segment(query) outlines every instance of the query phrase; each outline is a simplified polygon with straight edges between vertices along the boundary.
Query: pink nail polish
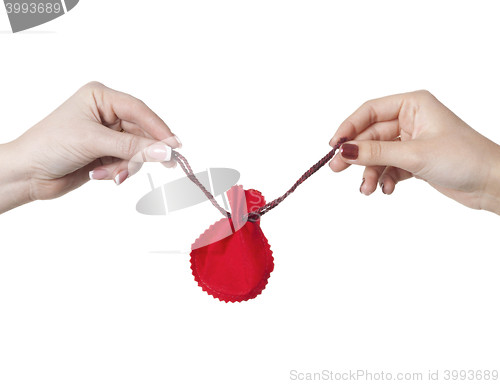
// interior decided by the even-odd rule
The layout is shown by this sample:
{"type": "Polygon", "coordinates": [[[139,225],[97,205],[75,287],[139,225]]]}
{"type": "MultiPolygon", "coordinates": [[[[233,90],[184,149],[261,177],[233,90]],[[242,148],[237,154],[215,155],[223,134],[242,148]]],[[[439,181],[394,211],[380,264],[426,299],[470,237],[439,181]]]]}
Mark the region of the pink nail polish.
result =
{"type": "Polygon", "coordinates": [[[96,169],[89,172],[89,179],[92,180],[101,180],[105,179],[109,176],[109,172],[105,169],[96,169]]]}
{"type": "Polygon", "coordinates": [[[118,174],[115,176],[114,180],[117,186],[121,184],[128,178],[129,174],[130,173],[126,170],[125,170],[123,171],[122,171],[118,174]]]}

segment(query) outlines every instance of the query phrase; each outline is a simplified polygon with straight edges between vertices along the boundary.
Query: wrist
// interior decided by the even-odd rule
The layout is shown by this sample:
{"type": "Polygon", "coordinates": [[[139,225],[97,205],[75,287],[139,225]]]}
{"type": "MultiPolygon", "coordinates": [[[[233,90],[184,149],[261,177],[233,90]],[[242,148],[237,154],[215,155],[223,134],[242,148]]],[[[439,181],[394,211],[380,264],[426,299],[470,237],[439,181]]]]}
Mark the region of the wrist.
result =
{"type": "Polygon", "coordinates": [[[20,156],[16,141],[4,144],[0,144],[0,214],[14,208],[32,201],[30,197],[30,177],[28,169],[21,163],[22,156],[20,156]]]}
{"type": "Polygon", "coordinates": [[[482,209],[490,211],[500,215],[500,146],[495,144],[495,149],[490,164],[491,166],[488,179],[486,185],[483,195],[482,202],[482,209]]]}

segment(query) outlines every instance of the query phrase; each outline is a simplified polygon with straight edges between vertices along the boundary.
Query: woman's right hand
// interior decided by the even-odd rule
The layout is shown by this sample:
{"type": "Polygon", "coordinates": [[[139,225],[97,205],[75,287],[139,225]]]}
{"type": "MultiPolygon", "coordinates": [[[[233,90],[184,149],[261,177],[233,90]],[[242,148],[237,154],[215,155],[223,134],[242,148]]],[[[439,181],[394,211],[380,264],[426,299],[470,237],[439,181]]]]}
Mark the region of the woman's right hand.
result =
{"type": "Polygon", "coordinates": [[[475,131],[427,91],[418,91],[410,93],[395,95],[369,101],[364,104],[342,123],[331,140],[330,145],[334,146],[341,138],[346,137],[351,140],[343,144],[339,152],[330,163],[331,169],[336,172],[343,171],[352,164],[365,166],[363,181],[360,188],[361,193],[369,195],[375,191],[378,183],[385,194],[391,194],[398,182],[413,177],[425,180],[441,193],[471,208],[488,210],[500,214],[500,146],[475,131]]]}
{"type": "Polygon", "coordinates": [[[172,148],[179,148],[181,143],[162,119],[151,110],[146,104],[130,95],[116,91],[96,82],[92,82],[84,86],[47,117],[35,125],[14,141],[0,145],[0,197],[0,213],[35,200],[52,199],[63,195],[81,186],[91,179],[96,180],[113,180],[119,185],[138,170],[145,161],[161,162],[168,167],[175,166],[176,162],[171,159],[172,148]]]}

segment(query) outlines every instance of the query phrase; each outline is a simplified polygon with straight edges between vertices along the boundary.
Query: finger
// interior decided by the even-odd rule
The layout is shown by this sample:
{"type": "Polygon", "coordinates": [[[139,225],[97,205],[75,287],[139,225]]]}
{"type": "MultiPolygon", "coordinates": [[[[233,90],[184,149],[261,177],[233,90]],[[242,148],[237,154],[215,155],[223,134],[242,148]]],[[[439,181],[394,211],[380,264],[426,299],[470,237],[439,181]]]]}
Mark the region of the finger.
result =
{"type": "Polygon", "coordinates": [[[112,172],[111,176],[117,186],[121,185],[127,179],[139,171],[143,163],[129,161],[123,160],[118,165],[112,172]]]}
{"type": "Polygon", "coordinates": [[[368,101],[366,102],[359,108],[341,124],[331,140],[329,145],[334,146],[340,139],[345,137],[351,140],[357,137],[362,132],[373,124],[378,122],[389,121],[397,119],[405,96],[404,94],[398,94],[368,101]]]}
{"type": "Polygon", "coordinates": [[[172,154],[172,148],[163,142],[161,142],[141,136],[131,134],[124,132],[118,132],[108,129],[96,124],[96,129],[89,135],[87,144],[93,154],[97,158],[110,156],[126,160],[137,162],[151,161],[162,162],[171,160],[172,154]]]}
{"type": "MultiPolygon", "coordinates": [[[[127,132],[135,135],[153,139],[153,137],[148,133],[144,131],[138,126],[134,123],[132,123],[125,121],[120,121],[120,125],[119,123],[115,128],[111,128],[117,131],[124,130],[122,131],[127,132]]],[[[101,158],[103,165],[109,164],[116,161],[118,159],[114,158],[111,157],[101,158]],[[105,159],[112,159],[112,161],[108,160],[105,159]]]]}
{"type": "Polygon", "coordinates": [[[101,164],[99,165],[106,165],[111,164],[119,160],[121,160],[114,157],[108,156],[106,156],[101,158],[100,157],[99,161],[101,164]]]}
{"type": "Polygon", "coordinates": [[[90,86],[92,90],[100,116],[106,124],[114,124],[118,119],[135,124],[155,139],[165,141],[165,143],[173,148],[178,148],[182,145],[180,141],[172,132],[165,122],[142,101],[128,94],[111,89],[99,83],[92,83],[90,86]]]}
{"type": "Polygon", "coordinates": [[[169,160],[171,161],[163,162],[162,161],[162,165],[166,167],[167,168],[173,168],[177,167],[177,162],[173,160],[169,160]]]}
{"type": "Polygon", "coordinates": [[[331,161],[330,160],[329,167],[335,172],[340,172],[348,168],[350,165],[343,160],[339,153],[337,153],[331,161]]]}
{"type": "Polygon", "coordinates": [[[390,121],[380,122],[373,124],[368,128],[353,139],[358,140],[367,140],[388,141],[393,140],[400,135],[399,122],[398,120],[392,120],[390,121]]]}
{"type": "Polygon", "coordinates": [[[418,173],[422,166],[423,156],[426,151],[421,151],[418,143],[414,141],[403,142],[397,141],[353,141],[343,144],[340,150],[340,154],[345,163],[369,166],[377,165],[392,166],[404,169],[413,173],[418,173]]]}
{"type": "MultiPolygon", "coordinates": [[[[399,135],[399,124],[398,120],[394,120],[386,122],[381,122],[373,124],[354,139],[358,140],[384,140],[382,141],[392,140],[399,135]]],[[[350,165],[343,160],[339,153],[337,153],[329,164],[330,168],[335,172],[340,172],[348,168],[350,165]]]]}
{"type": "MultiPolygon", "coordinates": [[[[89,173],[89,180],[113,180],[114,178],[119,172],[118,170],[124,160],[117,160],[115,162],[93,168],[89,173]]],[[[126,169],[126,167],[121,167],[122,169],[126,169]]]]}
{"type": "Polygon", "coordinates": [[[95,167],[100,163],[97,160],[79,169],[72,173],[68,174],[63,177],[51,180],[50,182],[52,191],[56,191],[50,193],[46,196],[40,197],[43,199],[50,198],[50,199],[59,197],[77,188],[86,183],[89,179],[89,171],[95,167]]]}
{"type": "Polygon", "coordinates": [[[367,196],[371,195],[377,188],[378,182],[380,176],[383,172],[385,168],[384,166],[370,166],[365,168],[363,175],[363,179],[360,188],[360,193],[361,193],[367,196]]]}
{"type": "Polygon", "coordinates": [[[386,167],[384,171],[380,176],[379,181],[380,187],[383,193],[389,195],[393,193],[395,189],[396,184],[401,181],[411,178],[413,175],[409,172],[400,168],[390,167],[386,167]]]}
{"type": "Polygon", "coordinates": [[[126,132],[140,136],[146,137],[147,138],[154,139],[151,135],[142,129],[137,124],[128,122],[126,121],[121,121],[120,125],[120,129],[118,131],[122,130],[126,132]]]}
{"type": "Polygon", "coordinates": [[[120,132],[126,132],[140,136],[142,136],[148,138],[153,139],[153,137],[138,126],[137,124],[130,122],[118,119],[117,120],[115,124],[105,124],[105,126],[113,130],[120,132]]]}
{"type": "Polygon", "coordinates": [[[126,180],[137,173],[142,167],[143,163],[138,162],[134,162],[123,160],[121,160],[114,163],[103,166],[96,167],[89,172],[89,176],[90,180],[113,180],[118,185],[122,184],[126,180]]]}

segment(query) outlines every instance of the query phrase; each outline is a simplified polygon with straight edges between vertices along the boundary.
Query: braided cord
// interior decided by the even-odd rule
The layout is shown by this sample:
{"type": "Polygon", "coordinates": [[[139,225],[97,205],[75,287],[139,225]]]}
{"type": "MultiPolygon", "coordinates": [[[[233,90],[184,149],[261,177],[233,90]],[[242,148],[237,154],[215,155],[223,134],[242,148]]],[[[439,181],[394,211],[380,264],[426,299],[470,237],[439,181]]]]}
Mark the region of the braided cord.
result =
{"type": "Polygon", "coordinates": [[[214,197],[205,187],[194,174],[191,167],[188,162],[186,158],[176,151],[172,151],[173,158],[180,166],[187,176],[207,197],[211,202],[225,217],[230,218],[231,214],[221,207],[218,203],[214,197]]]}
{"type": "MultiPolygon", "coordinates": [[[[281,196],[254,211],[248,213],[246,218],[250,221],[255,221],[259,220],[261,216],[273,209],[286,199],[291,194],[306,180],[325,165],[329,161],[333,158],[336,152],[347,139],[345,138],[341,138],[331,151],[304,173],[292,186],[292,187],[281,196]]],[[[230,218],[231,214],[221,207],[217,202],[214,197],[203,185],[196,177],[191,168],[186,158],[176,151],[172,151],[173,157],[183,170],[191,181],[197,185],[212,203],[225,217],[230,218]]]]}
{"type": "Polygon", "coordinates": [[[333,148],[331,151],[315,164],[300,177],[293,185],[290,189],[281,196],[274,200],[266,204],[260,208],[254,211],[249,213],[249,219],[254,218],[252,219],[258,218],[273,209],[282,202],[292,193],[296,190],[296,188],[321,168],[329,161],[333,158],[336,152],[340,147],[348,139],[342,138],[333,148]]]}

